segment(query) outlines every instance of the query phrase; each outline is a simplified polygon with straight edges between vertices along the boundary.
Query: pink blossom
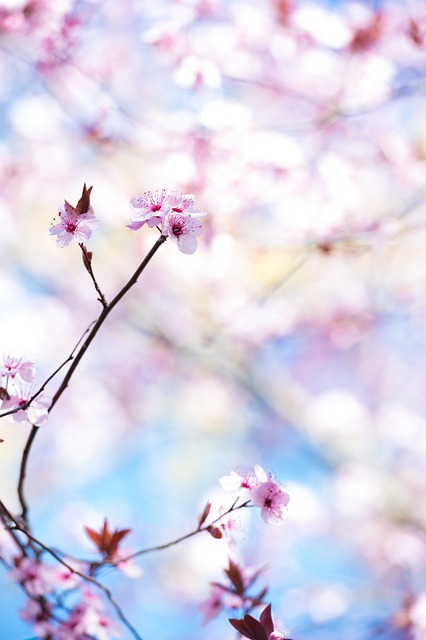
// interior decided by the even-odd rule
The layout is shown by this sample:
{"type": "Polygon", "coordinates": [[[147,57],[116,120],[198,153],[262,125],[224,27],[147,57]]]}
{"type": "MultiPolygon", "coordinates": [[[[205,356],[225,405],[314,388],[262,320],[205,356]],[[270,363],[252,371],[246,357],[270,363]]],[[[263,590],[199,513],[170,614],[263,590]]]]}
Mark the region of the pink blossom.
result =
{"type": "Polygon", "coordinates": [[[197,218],[207,215],[195,206],[194,197],[190,194],[180,194],[176,192],[168,192],[164,189],[146,193],[142,196],[138,196],[132,199],[130,204],[135,209],[135,213],[127,227],[133,230],[137,230],[147,223],[150,228],[161,224],[162,235],[168,237],[177,244],[180,251],[187,254],[195,253],[197,246],[197,238],[202,232],[202,226],[197,218]]]}
{"type": "Polygon", "coordinates": [[[132,553],[131,549],[125,547],[121,548],[119,547],[116,552],[112,557],[111,560],[121,572],[125,575],[130,578],[137,578],[141,576],[142,572],[141,568],[135,563],[134,559],[130,557],[132,553]]]}
{"type": "Polygon", "coordinates": [[[219,615],[224,608],[225,604],[223,600],[224,589],[218,585],[212,585],[210,593],[208,597],[200,606],[200,610],[204,617],[203,624],[207,624],[211,620],[219,615]]]}
{"type": "Polygon", "coordinates": [[[88,637],[93,637],[97,640],[111,640],[112,637],[117,637],[121,636],[120,628],[109,618],[105,614],[102,610],[102,604],[99,598],[92,594],[89,590],[85,589],[82,594],[82,600],[75,606],[71,612],[68,620],[60,625],[57,632],[57,636],[58,640],[82,640],[88,637]]]}
{"type": "Polygon", "coordinates": [[[186,215],[175,214],[173,215],[168,215],[163,222],[162,235],[170,237],[172,241],[176,243],[180,251],[186,254],[191,254],[195,252],[197,247],[197,242],[196,238],[202,234],[202,225],[198,220],[186,215]]]}
{"type": "Polygon", "coordinates": [[[164,189],[153,192],[148,191],[141,196],[134,197],[130,202],[131,206],[135,209],[135,213],[127,227],[133,230],[137,230],[147,223],[149,227],[153,227],[161,223],[165,215],[170,211],[171,207],[168,200],[170,195],[164,189]]]}
{"type": "Polygon", "coordinates": [[[52,606],[45,602],[44,602],[42,607],[38,600],[28,599],[25,608],[19,611],[20,617],[25,621],[31,624],[34,632],[38,638],[48,638],[53,636],[54,630],[51,620],[51,614],[52,606]]]}
{"type": "Polygon", "coordinates": [[[204,614],[203,624],[207,624],[211,620],[219,615],[223,609],[227,608],[234,609],[238,609],[244,606],[244,601],[242,597],[229,591],[224,587],[218,584],[212,584],[209,596],[200,606],[200,611],[204,614]]]}
{"type": "Polygon", "coordinates": [[[65,202],[59,209],[59,214],[60,222],[54,225],[49,229],[49,233],[56,236],[58,246],[62,248],[69,245],[72,240],[82,243],[86,242],[91,237],[92,231],[92,226],[98,223],[94,215],[91,205],[86,212],[80,213],[73,207],[69,203],[65,202]]]}
{"type": "Polygon", "coordinates": [[[53,578],[51,572],[51,568],[37,561],[27,557],[21,557],[16,560],[16,567],[10,571],[8,575],[9,579],[23,584],[27,593],[31,596],[41,596],[51,592],[54,587],[53,578]]]}
{"type": "Polygon", "coordinates": [[[185,215],[189,215],[193,217],[203,217],[207,214],[202,211],[195,206],[194,197],[192,194],[187,194],[183,195],[176,192],[171,192],[168,196],[168,204],[170,205],[171,213],[180,213],[185,215]]]}
{"type": "Polygon", "coordinates": [[[0,364],[0,375],[14,379],[17,375],[26,382],[30,382],[34,379],[36,374],[35,367],[35,362],[32,360],[27,360],[21,357],[17,357],[9,355],[7,356],[3,356],[3,363],[0,364]]]}
{"type": "MultiPolygon", "coordinates": [[[[226,540],[228,544],[231,549],[235,547],[236,542],[235,535],[236,532],[241,530],[240,520],[236,517],[234,513],[229,513],[224,515],[220,522],[220,529],[224,532],[226,540]]],[[[224,512],[223,507],[219,507],[219,515],[222,515],[224,512]]]]}
{"type": "Polygon", "coordinates": [[[66,563],[72,568],[69,568],[62,564],[56,566],[51,568],[51,576],[56,589],[60,589],[64,590],[73,589],[81,582],[81,577],[73,571],[77,571],[82,574],[86,570],[87,566],[85,563],[76,561],[77,560],[65,558],[66,563]]]}
{"type": "Polygon", "coordinates": [[[28,408],[24,408],[30,399],[32,395],[31,389],[28,389],[11,396],[3,401],[1,408],[3,410],[15,409],[22,406],[22,410],[10,415],[15,422],[20,423],[28,420],[32,425],[42,426],[47,422],[49,409],[51,404],[51,399],[44,395],[40,395],[34,399],[28,408]]]}
{"type": "Polygon", "coordinates": [[[284,511],[288,504],[291,497],[284,491],[280,487],[277,483],[271,479],[254,488],[251,492],[251,500],[255,506],[261,507],[261,518],[267,523],[281,524],[283,519],[284,511]]]}
{"type": "Polygon", "coordinates": [[[239,473],[232,470],[228,476],[224,476],[219,479],[219,482],[224,489],[228,491],[233,491],[242,497],[248,497],[251,490],[257,483],[257,479],[252,469],[249,472],[239,473]]]}

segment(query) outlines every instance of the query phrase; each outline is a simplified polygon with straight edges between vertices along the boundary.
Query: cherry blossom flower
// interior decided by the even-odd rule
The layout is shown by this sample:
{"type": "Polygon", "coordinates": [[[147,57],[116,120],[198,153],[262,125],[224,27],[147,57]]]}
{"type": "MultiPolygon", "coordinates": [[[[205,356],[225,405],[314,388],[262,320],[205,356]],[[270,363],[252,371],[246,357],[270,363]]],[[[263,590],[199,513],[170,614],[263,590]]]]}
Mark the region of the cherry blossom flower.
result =
{"type": "Polygon", "coordinates": [[[251,500],[255,506],[261,507],[261,518],[267,523],[281,524],[282,522],[284,511],[289,503],[290,497],[277,483],[271,479],[254,488],[251,492],[251,500]]]}
{"type": "Polygon", "coordinates": [[[96,638],[96,640],[109,640],[122,635],[119,628],[102,610],[102,602],[97,596],[87,589],[82,589],[82,598],[71,611],[69,619],[59,625],[56,636],[58,640],[82,640],[88,637],[96,638]]]}
{"type": "Polygon", "coordinates": [[[32,425],[42,426],[47,422],[49,409],[51,404],[51,399],[45,395],[40,395],[32,401],[29,407],[25,408],[32,395],[32,390],[28,388],[8,397],[9,398],[4,399],[1,408],[3,410],[15,409],[22,406],[22,410],[10,415],[14,422],[20,423],[28,420],[32,425]]]}
{"type": "Polygon", "coordinates": [[[172,241],[176,243],[181,252],[187,254],[191,254],[195,252],[197,247],[197,242],[196,238],[202,234],[202,224],[196,219],[194,219],[189,216],[176,214],[174,215],[168,215],[163,222],[162,235],[170,237],[172,241]]]}
{"type": "Polygon", "coordinates": [[[148,191],[141,196],[134,197],[130,202],[132,208],[135,209],[135,213],[127,227],[133,230],[137,230],[147,223],[149,227],[153,227],[161,223],[165,215],[170,211],[171,207],[168,200],[170,195],[165,189],[152,192],[148,191]]]}
{"type": "Polygon", "coordinates": [[[53,607],[45,601],[42,606],[38,600],[32,599],[28,599],[24,609],[20,610],[19,613],[21,618],[32,625],[33,632],[36,634],[37,638],[46,638],[53,637],[54,629],[51,619],[51,614],[53,607]]]}
{"type": "Polygon", "coordinates": [[[8,355],[3,357],[3,361],[0,365],[0,376],[11,378],[13,379],[18,375],[24,382],[30,382],[34,380],[36,373],[34,361],[25,359],[22,357],[8,355]]]}
{"type": "Polygon", "coordinates": [[[82,574],[87,568],[87,563],[79,562],[71,558],[64,558],[64,559],[71,569],[62,564],[51,568],[51,575],[53,583],[56,589],[60,589],[64,590],[73,589],[81,582],[81,577],[74,572],[75,570],[82,574]]]}
{"type": "Polygon", "coordinates": [[[194,197],[192,194],[187,194],[183,195],[176,192],[171,192],[168,196],[168,204],[170,205],[170,209],[172,213],[180,213],[186,215],[190,215],[193,217],[203,217],[207,214],[202,211],[195,206],[194,197]]]}
{"type": "Polygon", "coordinates": [[[180,194],[174,191],[169,193],[165,189],[152,192],[148,192],[141,196],[134,197],[130,203],[135,213],[127,227],[133,230],[139,230],[145,223],[150,227],[161,225],[162,236],[168,237],[177,244],[180,251],[187,254],[195,253],[197,246],[197,238],[202,232],[202,224],[196,219],[207,215],[195,206],[194,197],[190,194],[180,194]]]}
{"type": "Polygon", "coordinates": [[[35,560],[28,557],[19,557],[15,559],[15,568],[10,571],[8,575],[9,579],[23,584],[28,595],[33,596],[40,596],[51,592],[54,587],[54,577],[51,571],[51,567],[45,565],[35,560]]]}
{"type": "Polygon", "coordinates": [[[230,592],[224,587],[218,584],[212,584],[209,596],[199,607],[200,611],[204,615],[203,624],[207,624],[211,620],[218,616],[224,608],[238,609],[244,606],[244,601],[242,597],[236,594],[230,592]]]}
{"type": "Polygon", "coordinates": [[[240,473],[232,470],[228,476],[224,476],[219,479],[219,482],[226,491],[233,491],[242,497],[248,497],[251,489],[258,483],[252,469],[248,472],[240,473]]]}
{"type": "Polygon", "coordinates": [[[290,497],[273,478],[272,474],[267,472],[259,465],[255,465],[253,469],[247,472],[241,473],[233,471],[227,476],[222,477],[219,481],[221,485],[225,490],[234,491],[244,499],[249,498],[252,504],[261,508],[261,517],[265,522],[279,524],[282,522],[283,513],[289,502],[290,497]]]}
{"type": "Polygon", "coordinates": [[[142,575],[142,569],[135,563],[134,559],[130,557],[134,551],[128,547],[124,547],[118,549],[113,556],[111,560],[121,572],[129,578],[135,579],[142,575]]]}
{"type": "Polygon", "coordinates": [[[218,585],[212,585],[209,596],[206,599],[200,606],[199,608],[204,617],[203,620],[203,624],[207,624],[211,620],[219,615],[225,607],[225,604],[223,600],[223,596],[225,592],[225,589],[218,585]]]}
{"type": "Polygon", "coordinates": [[[68,246],[72,240],[82,243],[86,242],[91,237],[92,231],[92,226],[98,223],[94,214],[91,205],[86,212],[80,213],[73,207],[69,203],[65,202],[59,209],[59,215],[60,221],[49,229],[49,233],[56,236],[57,245],[62,248],[68,246]]]}

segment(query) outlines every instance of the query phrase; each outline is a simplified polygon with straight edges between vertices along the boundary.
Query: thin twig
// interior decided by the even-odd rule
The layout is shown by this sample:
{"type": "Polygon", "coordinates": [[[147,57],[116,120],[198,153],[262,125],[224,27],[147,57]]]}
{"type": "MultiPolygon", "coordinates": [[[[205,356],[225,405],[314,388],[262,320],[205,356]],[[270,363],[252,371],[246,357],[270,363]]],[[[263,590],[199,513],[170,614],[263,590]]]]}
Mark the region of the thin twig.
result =
{"type": "MultiPolygon", "coordinates": [[[[73,374],[85,353],[109,314],[131,287],[135,285],[141,274],[162,244],[167,240],[166,236],[161,235],[146,256],[127,283],[122,288],[113,299],[113,300],[104,307],[97,320],[92,323],[88,336],[80,347],[77,354],[74,359],[74,353],[75,349],[66,362],[73,360],[73,361],[62,382],[54,395],[48,411],[51,411],[67,387],[73,374]]],[[[24,495],[24,484],[29,454],[32,444],[37,434],[38,429],[37,425],[33,425],[25,447],[22,459],[18,484],[18,493],[23,512],[23,518],[27,519],[28,509],[24,495]]]]}
{"type": "Polygon", "coordinates": [[[105,297],[98,284],[93,272],[92,265],[92,255],[87,250],[87,249],[83,243],[78,243],[82,251],[83,257],[83,261],[84,265],[90,276],[94,285],[95,289],[99,296],[98,300],[99,300],[104,308],[107,307],[107,302],[105,297]]]}
{"type": "Polygon", "coordinates": [[[250,502],[249,500],[237,506],[238,498],[229,509],[217,517],[209,524],[198,528],[172,541],[163,544],[143,549],[128,556],[122,559],[119,564],[133,558],[149,553],[163,550],[178,544],[181,542],[194,536],[201,532],[208,531],[218,522],[231,513],[242,508],[248,507],[250,502]]]}

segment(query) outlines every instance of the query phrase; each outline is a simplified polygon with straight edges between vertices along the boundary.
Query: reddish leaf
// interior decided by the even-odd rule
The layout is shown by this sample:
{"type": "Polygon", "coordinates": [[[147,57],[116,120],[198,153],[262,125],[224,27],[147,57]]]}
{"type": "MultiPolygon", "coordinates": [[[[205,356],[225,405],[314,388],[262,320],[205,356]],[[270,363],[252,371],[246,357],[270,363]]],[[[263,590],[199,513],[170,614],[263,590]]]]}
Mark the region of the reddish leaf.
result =
{"type": "Polygon", "coordinates": [[[132,530],[128,529],[110,531],[107,520],[105,518],[102,529],[98,532],[85,526],[86,535],[87,534],[97,547],[100,552],[104,554],[106,560],[114,562],[114,555],[116,554],[120,541],[132,530]]]}
{"type": "Polygon", "coordinates": [[[213,537],[217,539],[221,539],[223,536],[222,532],[219,528],[214,526],[210,526],[207,530],[212,536],[213,537]]]}
{"type": "Polygon", "coordinates": [[[244,622],[249,632],[252,633],[254,640],[269,640],[265,630],[260,622],[247,613],[244,617],[244,622]]]}
{"type": "Polygon", "coordinates": [[[243,620],[235,619],[236,618],[232,618],[230,619],[229,620],[230,624],[242,635],[250,639],[251,640],[255,640],[254,636],[253,636],[247,628],[243,620]]]}
{"type": "Polygon", "coordinates": [[[236,595],[242,595],[245,590],[244,584],[241,572],[240,567],[229,558],[229,568],[224,570],[225,573],[233,585],[235,589],[236,595]]]}
{"type": "Polygon", "coordinates": [[[84,184],[81,197],[77,204],[75,209],[79,215],[86,213],[90,207],[90,196],[93,186],[91,186],[88,190],[85,183],[84,184]]]}
{"type": "Polygon", "coordinates": [[[274,627],[272,618],[271,609],[271,604],[268,604],[266,608],[263,611],[260,616],[260,622],[265,630],[268,637],[274,631],[274,627]]]}
{"type": "Polygon", "coordinates": [[[200,529],[206,520],[210,512],[211,506],[211,502],[208,501],[198,519],[198,525],[200,529]]]}
{"type": "Polygon", "coordinates": [[[101,538],[99,534],[95,531],[94,530],[89,528],[90,527],[84,527],[86,533],[95,544],[98,548],[101,543],[101,538]]]}
{"type": "Polygon", "coordinates": [[[7,388],[0,387],[0,400],[9,400],[10,398],[10,396],[6,389],[7,388]]]}

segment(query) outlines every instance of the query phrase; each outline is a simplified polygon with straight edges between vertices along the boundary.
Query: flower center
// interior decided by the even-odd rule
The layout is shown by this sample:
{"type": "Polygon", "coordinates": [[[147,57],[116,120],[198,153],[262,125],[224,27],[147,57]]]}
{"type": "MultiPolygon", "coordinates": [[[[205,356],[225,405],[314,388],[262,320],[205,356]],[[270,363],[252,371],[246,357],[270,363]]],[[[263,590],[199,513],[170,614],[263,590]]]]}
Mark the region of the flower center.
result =
{"type": "Polygon", "coordinates": [[[172,231],[173,235],[178,236],[183,234],[183,230],[181,225],[176,224],[172,227],[172,231]]]}

